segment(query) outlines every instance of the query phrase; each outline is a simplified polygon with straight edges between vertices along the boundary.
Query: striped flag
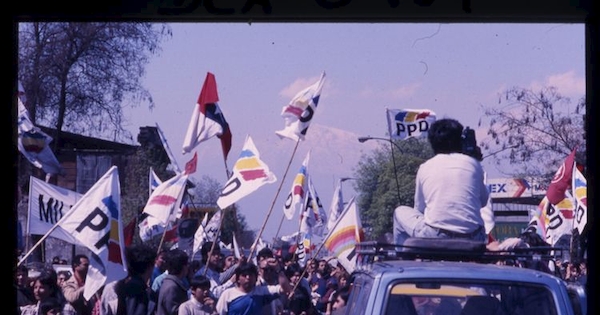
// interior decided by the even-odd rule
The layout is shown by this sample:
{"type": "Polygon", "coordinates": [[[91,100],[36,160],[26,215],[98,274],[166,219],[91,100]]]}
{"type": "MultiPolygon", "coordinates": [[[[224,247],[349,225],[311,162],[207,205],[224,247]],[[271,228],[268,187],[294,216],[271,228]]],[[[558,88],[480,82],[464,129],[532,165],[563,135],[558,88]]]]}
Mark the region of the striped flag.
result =
{"type": "Polygon", "coordinates": [[[162,183],[153,191],[144,208],[143,212],[153,217],[163,225],[165,225],[170,221],[174,221],[174,217],[181,202],[186,186],[188,175],[181,173],[174,176],[170,179],[162,183]]]}
{"type": "Polygon", "coordinates": [[[72,235],[92,252],[90,256],[90,265],[85,284],[84,293],[84,299],[89,300],[105,283],[125,277],[127,273],[124,252],[124,239],[121,215],[120,190],[118,171],[117,167],[113,166],[95,183],[57,224],[61,228],[72,235]]]}
{"type": "Polygon", "coordinates": [[[356,244],[364,240],[364,235],[358,209],[355,203],[355,198],[353,197],[349,202],[347,207],[335,226],[326,238],[324,245],[332,255],[338,258],[338,260],[347,271],[351,272],[355,269],[356,263],[356,253],[355,248],[356,244]]]}
{"type": "Polygon", "coordinates": [[[247,136],[244,146],[236,163],[233,168],[233,174],[223,188],[216,204],[222,209],[224,209],[242,198],[255,191],[262,186],[269,183],[274,183],[277,179],[274,173],[271,172],[266,164],[261,159],[258,151],[253,142],[251,137],[247,136]]]}
{"type": "Polygon", "coordinates": [[[281,115],[284,119],[285,125],[285,129],[275,132],[281,138],[288,138],[294,140],[294,141],[303,140],[316,111],[320,98],[325,76],[325,72],[323,72],[317,82],[296,94],[289,104],[283,107],[281,115]]]}
{"type": "Polygon", "coordinates": [[[310,150],[306,156],[298,172],[293,181],[293,184],[284,204],[284,208],[283,210],[285,215],[288,220],[291,220],[298,210],[303,208],[307,189],[308,165],[310,158],[310,150]]]}

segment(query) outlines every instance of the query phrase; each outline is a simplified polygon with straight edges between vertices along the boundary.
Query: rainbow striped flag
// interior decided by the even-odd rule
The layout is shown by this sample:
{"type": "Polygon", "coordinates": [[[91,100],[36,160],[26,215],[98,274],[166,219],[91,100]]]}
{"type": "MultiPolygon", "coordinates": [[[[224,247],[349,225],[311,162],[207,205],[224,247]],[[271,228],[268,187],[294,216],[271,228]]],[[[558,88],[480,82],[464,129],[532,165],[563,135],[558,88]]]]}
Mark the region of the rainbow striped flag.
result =
{"type": "Polygon", "coordinates": [[[338,258],[338,260],[347,271],[351,273],[354,269],[356,264],[356,258],[355,245],[365,239],[358,209],[355,202],[355,198],[353,197],[348,204],[345,210],[340,217],[333,229],[328,235],[324,245],[332,255],[338,258]]]}

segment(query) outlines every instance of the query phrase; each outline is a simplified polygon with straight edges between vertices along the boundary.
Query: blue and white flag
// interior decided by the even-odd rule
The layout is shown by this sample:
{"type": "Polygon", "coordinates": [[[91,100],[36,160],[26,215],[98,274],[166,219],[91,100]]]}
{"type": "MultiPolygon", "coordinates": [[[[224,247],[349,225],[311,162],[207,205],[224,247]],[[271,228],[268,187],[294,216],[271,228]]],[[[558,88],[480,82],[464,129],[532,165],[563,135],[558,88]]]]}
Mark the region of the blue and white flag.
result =
{"type": "Polygon", "coordinates": [[[162,184],[162,180],[157,176],[152,167],[150,167],[149,176],[149,196],[151,196],[153,191],[161,184],[162,184]]]}

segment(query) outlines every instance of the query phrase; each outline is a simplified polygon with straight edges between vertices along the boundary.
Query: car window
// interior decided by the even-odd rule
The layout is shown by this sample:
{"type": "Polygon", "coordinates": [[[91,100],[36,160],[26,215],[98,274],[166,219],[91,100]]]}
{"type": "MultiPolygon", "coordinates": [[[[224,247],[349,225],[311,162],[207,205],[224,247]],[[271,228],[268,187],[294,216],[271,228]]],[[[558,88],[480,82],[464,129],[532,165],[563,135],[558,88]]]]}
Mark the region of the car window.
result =
{"type": "Polygon", "coordinates": [[[552,293],[547,287],[522,283],[509,282],[501,283],[472,282],[442,281],[435,281],[399,282],[391,286],[386,299],[383,314],[431,315],[485,315],[489,314],[498,315],[522,314],[533,315],[556,315],[557,311],[552,293]]]}

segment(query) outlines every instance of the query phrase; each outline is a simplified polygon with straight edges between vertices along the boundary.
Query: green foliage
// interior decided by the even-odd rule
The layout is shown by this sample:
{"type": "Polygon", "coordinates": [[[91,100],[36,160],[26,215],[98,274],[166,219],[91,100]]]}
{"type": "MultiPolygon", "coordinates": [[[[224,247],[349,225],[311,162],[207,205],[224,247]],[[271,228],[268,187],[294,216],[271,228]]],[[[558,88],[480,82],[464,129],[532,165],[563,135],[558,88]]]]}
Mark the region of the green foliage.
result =
{"type": "Polygon", "coordinates": [[[370,154],[363,156],[359,162],[354,175],[357,180],[353,185],[359,196],[357,203],[366,232],[366,238],[374,240],[392,231],[392,218],[394,209],[400,205],[412,206],[414,202],[414,195],[415,179],[418,168],[425,160],[434,155],[427,141],[411,139],[404,141],[396,141],[393,154],[395,158],[396,171],[394,171],[394,163],[388,143],[370,154]]]}
{"type": "Polygon", "coordinates": [[[585,98],[581,98],[574,106],[569,98],[561,96],[554,87],[546,87],[536,91],[519,87],[515,87],[505,91],[498,103],[485,108],[485,115],[488,120],[488,137],[480,143],[484,155],[492,155],[486,159],[492,159],[499,170],[508,175],[519,177],[545,178],[548,182],[570,152],[577,146],[576,162],[586,165],[586,151],[584,122],[585,116],[585,98]]]}

